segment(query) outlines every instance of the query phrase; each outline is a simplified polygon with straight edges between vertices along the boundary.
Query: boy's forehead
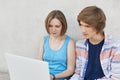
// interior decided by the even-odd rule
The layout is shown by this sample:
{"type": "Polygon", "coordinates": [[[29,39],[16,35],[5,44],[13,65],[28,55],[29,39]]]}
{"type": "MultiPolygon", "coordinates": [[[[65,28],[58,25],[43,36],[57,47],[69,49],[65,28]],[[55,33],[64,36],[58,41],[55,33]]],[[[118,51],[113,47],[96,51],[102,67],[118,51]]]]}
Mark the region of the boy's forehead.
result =
{"type": "Polygon", "coordinates": [[[89,25],[89,24],[82,21],[78,22],[83,25],[89,25]]]}

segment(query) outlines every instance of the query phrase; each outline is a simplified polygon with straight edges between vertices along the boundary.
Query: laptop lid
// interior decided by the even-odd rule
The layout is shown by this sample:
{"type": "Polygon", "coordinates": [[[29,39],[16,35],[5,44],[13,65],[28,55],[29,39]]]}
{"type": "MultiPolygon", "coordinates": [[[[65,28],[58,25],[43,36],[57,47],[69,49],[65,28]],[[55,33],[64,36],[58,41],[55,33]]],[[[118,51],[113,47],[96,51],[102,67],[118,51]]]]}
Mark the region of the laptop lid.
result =
{"type": "Polygon", "coordinates": [[[10,80],[50,80],[49,70],[48,67],[48,63],[46,62],[35,59],[30,58],[16,55],[10,54],[9,53],[5,54],[5,55],[8,66],[8,68],[10,76],[10,80]]]}

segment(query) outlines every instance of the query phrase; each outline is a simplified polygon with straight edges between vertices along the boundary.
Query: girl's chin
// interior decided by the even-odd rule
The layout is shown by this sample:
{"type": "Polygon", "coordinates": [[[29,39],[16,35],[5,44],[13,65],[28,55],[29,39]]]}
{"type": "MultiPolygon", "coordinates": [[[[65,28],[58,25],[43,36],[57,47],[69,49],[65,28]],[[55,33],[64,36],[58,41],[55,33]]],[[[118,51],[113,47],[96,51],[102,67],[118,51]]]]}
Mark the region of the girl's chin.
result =
{"type": "Polygon", "coordinates": [[[60,35],[53,35],[51,36],[57,37],[60,35]]]}

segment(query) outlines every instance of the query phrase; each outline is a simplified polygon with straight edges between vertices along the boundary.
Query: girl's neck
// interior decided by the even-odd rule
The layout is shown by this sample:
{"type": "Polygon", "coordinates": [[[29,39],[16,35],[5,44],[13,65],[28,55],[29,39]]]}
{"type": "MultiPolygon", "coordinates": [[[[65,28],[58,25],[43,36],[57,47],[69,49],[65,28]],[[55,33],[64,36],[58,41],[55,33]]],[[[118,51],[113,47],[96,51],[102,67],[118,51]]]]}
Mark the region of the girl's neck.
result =
{"type": "Polygon", "coordinates": [[[54,37],[50,36],[49,43],[51,49],[55,50],[59,50],[62,46],[65,40],[66,35],[58,37],[54,37]]]}
{"type": "Polygon", "coordinates": [[[60,41],[64,39],[65,37],[65,35],[57,37],[51,36],[50,35],[50,40],[55,41],[60,41]]]}

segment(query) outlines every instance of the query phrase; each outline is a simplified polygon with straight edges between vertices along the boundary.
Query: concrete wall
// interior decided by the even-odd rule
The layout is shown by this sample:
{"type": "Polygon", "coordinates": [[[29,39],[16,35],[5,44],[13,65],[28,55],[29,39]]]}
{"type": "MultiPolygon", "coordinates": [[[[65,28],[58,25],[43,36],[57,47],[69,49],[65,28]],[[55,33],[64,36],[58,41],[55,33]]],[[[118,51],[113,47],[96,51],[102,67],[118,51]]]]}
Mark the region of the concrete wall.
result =
{"type": "Polygon", "coordinates": [[[45,30],[44,23],[44,21],[46,17],[49,12],[55,9],[58,9],[62,11],[65,15],[67,19],[68,23],[68,27],[67,34],[71,36],[74,40],[77,40],[81,38],[81,33],[76,19],[79,12],[85,7],[91,5],[95,5],[103,9],[107,17],[107,24],[105,30],[107,33],[111,34],[116,37],[120,39],[120,23],[119,25],[120,17],[120,0],[0,0],[0,71],[4,71],[3,72],[7,71],[7,68],[4,56],[4,53],[8,52],[11,53],[15,54],[29,57],[33,58],[37,58],[38,55],[39,39],[41,35],[45,35],[47,34],[45,30]]]}

